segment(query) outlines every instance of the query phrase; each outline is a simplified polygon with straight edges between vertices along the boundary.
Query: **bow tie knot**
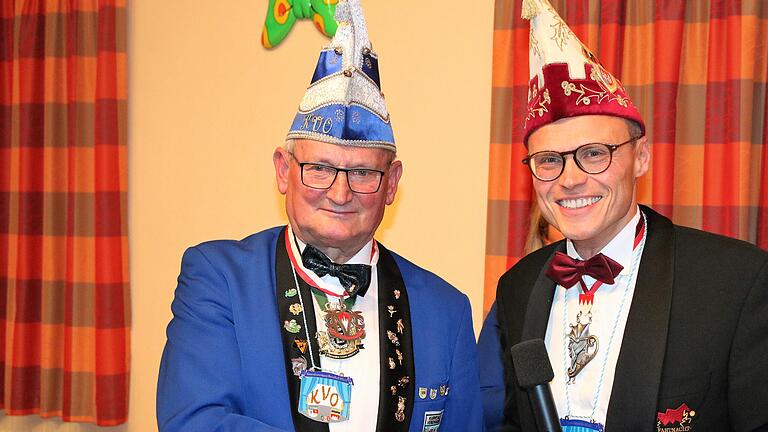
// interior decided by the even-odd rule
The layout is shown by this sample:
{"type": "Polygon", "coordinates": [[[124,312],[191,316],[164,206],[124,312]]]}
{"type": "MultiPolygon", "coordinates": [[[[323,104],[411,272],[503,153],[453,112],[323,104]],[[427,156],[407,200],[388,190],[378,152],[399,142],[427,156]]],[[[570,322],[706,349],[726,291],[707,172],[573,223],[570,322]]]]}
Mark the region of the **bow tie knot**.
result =
{"type": "Polygon", "coordinates": [[[336,277],[340,274],[342,269],[341,265],[337,265],[336,263],[330,262],[328,266],[328,274],[332,276],[336,277]]]}
{"type": "Polygon", "coordinates": [[[571,287],[581,280],[584,275],[590,276],[597,280],[610,285],[614,283],[616,278],[623,269],[622,265],[610,258],[600,253],[585,261],[572,258],[566,254],[561,252],[556,252],[551,261],[546,273],[550,278],[566,289],[571,287]]]}
{"type": "Polygon", "coordinates": [[[371,272],[371,266],[363,264],[338,264],[334,263],[323,253],[313,246],[307,245],[301,255],[303,266],[314,272],[317,276],[322,277],[329,275],[338,279],[341,285],[347,292],[351,296],[357,295],[364,296],[370,284],[371,272]]]}

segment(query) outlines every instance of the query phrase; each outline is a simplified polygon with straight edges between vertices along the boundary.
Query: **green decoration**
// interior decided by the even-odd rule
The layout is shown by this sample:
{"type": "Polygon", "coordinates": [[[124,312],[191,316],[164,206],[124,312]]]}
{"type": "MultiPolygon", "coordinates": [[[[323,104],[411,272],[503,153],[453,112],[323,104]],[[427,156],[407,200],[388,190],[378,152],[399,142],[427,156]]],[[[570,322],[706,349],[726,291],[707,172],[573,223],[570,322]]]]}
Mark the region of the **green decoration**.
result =
{"type": "Polygon", "coordinates": [[[318,30],[329,38],[334,36],[337,28],[337,24],[334,18],[335,10],[338,0],[269,0],[269,4],[261,39],[262,45],[266,48],[272,48],[279,44],[287,35],[297,20],[311,19],[318,30]]]}

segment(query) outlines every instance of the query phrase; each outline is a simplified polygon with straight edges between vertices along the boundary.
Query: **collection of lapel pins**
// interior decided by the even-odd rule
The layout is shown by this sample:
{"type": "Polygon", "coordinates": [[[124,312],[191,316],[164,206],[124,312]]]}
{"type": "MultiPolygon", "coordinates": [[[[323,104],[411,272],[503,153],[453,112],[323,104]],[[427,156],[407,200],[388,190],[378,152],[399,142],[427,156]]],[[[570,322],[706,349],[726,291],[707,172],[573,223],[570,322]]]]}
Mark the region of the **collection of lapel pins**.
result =
{"type": "MultiPolygon", "coordinates": [[[[398,335],[404,335],[404,326],[401,317],[395,323],[395,331],[387,330],[386,333],[390,343],[396,347],[400,347],[400,341],[398,335]]],[[[405,421],[405,406],[406,398],[402,396],[398,395],[397,408],[395,414],[395,419],[399,422],[405,421]]],[[[395,348],[395,353],[397,361],[391,356],[387,358],[388,368],[394,371],[398,366],[402,366],[403,355],[399,348],[395,348]]],[[[396,385],[392,385],[390,389],[392,395],[395,396],[398,392],[398,387],[405,389],[410,381],[410,377],[406,375],[400,378],[396,385]]],[[[394,315],[398,312],[394,305],[388,305],[387,310],[390,319],[395,320],[394,315]]],[[[399,299],[401,293],[397,290],[392,291],[396,299],[399,299]]]]}
{"type": "Polygon", "coordinates": [[[442,397],[447,396],[449,392],[449,387],[445,385],[440,385],[439,388],[433,388],[419,387],[418,394],[420,399],[426,399],[428,395],[431,400],[437,399],[438,393],[442,397]]]}
{"type": "MultiPolygon", "coordinates": [[[[403,366],[403,354],[399,348],[401,344],[400,337],[404,336],[405,326],[402,318],[393,316],[399,312],[394,305],[387,305],[387,311],[394,326],[394,331],[386,329],[386,334],[389,341],[394,347],[394,356],[387,357],[387,366],[391,371],[403,366]]],[[[309,344],[309,340],[297,338],[302,326],[294,319],[284,320],[283,326],[286,331],[295,335],[293,345],[302,355],[291,359],[292,367],[294,375],[299,376],[302,371],[307,369],[308,363],[304,356],[309,344]]],[[[397,405],[394,417],[399,422],[405,421],[405,411],[406,397],[397,394],[399,389],[406,389],[410,381],[409,375],[404,375],[390,388],[392,396],[397,396],[397,405]]],[[[439,388],[429,389],[429,395],[431,399],[437,399],[438,391],[441,396],[447,395],[448,389],[444,384],[439,388]]],[[[298,318],[305,310],[300,303],[292,303],[289,308],[289,312],[298,318]]],[[[293,288],[285,291],[285,298],[291,298],[299,294],[297,289],[293,288]]],[[[419,388],[419,397],[424,400],[427,396],[427,388],[419,388]]],[[[397,301],[402,294],[399,290],[393,290],[394,297],[397,301]]]]}

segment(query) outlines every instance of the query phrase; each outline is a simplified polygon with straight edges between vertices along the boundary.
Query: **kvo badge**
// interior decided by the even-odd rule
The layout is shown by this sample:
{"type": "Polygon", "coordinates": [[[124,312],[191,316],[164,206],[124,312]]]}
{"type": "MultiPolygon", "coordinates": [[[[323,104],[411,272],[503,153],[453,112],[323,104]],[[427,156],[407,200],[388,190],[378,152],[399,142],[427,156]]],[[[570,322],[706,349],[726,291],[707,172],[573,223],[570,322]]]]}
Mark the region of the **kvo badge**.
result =
{"type": "Polygon", "coordinates": [[[350,410],[351,393],[353,382],[351,378],[327,372],[303,370],[300,374],[301,384],[298,410],[303,415],[314,420],[326,423],[334,423],[344,421],[349,418],[350,410]]]}
{"type": "Polygon", "coordinates": [[[657,432],[688,432],[694,430],[692,423],[697,413],[684,403],[676,409],[667,409],[664,413],[660,412],[657,413],[657,432]]]}

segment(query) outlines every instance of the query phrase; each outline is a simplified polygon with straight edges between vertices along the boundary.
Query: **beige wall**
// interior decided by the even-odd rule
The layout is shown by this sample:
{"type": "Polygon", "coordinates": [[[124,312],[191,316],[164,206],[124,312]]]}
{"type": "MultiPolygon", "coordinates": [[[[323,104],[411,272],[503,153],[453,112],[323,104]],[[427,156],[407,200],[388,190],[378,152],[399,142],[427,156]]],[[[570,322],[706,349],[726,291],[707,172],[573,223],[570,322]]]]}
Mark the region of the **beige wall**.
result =
{"type": "MultiPolygon", "coordinates": [[[[285,222],[281,196],[276,193],[271,153],[281,143],[311,75],[321,46],[327,42],[308,21],[299,22],[281,45],[269,52],[259,45],[267,0],[179,1],[131,0],[129,4],[130,118],[130,255],[133,308],[131,405],[129,423],[111,430],[142,432],[156,430],[154,412],[156,376],[181,255],[186,247],[213,238],[241,238],[253,232],[285,222]]],[[[390,207],[377,236],[389,248],[437,273],[467,294],[472,301],[476,328],[481,320],[490,112],[493,1],[447,1],[363,0],[373,45],[380,57],[381,77],[404,170],[398,200],[390,207]]],[[[34,418],[0,418],[0,431],[70,432],[102,429],[40,421],[34,418]]]]}

